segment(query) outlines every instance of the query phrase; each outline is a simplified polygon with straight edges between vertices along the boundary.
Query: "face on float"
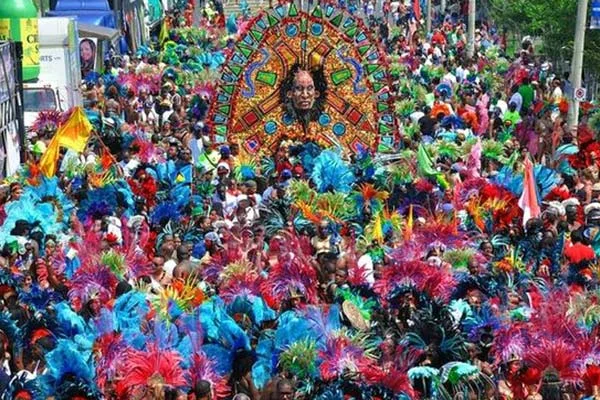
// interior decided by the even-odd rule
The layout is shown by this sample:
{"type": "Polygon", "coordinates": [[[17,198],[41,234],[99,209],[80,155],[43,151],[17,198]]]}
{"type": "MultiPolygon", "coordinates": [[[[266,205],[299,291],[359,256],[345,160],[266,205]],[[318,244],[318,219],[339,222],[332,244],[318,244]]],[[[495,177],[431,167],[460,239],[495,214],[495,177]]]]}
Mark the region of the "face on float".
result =
{"type": "Polygon", "coordinates": [[[295,77],[292,90],[288,91],[287,95],[292,101],[293,106],[296,110],[307,111],[313,108],[315,101],[320,94],[316,90],[313,78],[308,71],[300,70],[295,77]]]}

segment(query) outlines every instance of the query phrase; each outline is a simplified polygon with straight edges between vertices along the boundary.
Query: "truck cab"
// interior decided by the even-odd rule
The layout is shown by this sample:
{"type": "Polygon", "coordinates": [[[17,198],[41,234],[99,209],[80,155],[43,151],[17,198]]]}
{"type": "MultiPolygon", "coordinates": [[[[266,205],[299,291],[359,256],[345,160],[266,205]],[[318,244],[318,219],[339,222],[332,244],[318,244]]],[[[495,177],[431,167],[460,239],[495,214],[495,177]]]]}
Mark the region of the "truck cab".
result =
{"type": "Polygon", "coordinates": [[[65,111],[65,102],[61,100],[60,91],[56,88],[49,84],[33,83],[35,84],[24,84],[23,96],[24,116],[24,124],[26,128],[30,128],[35,121],[39,112],[52,110],[53,111],[65,111]]]}
{"type": "Polygon", "coordinates": [[[76,19],[72,17],[47,17],[39,19],[40,73],[38,81],[24,82],[23,102],[24,106],[24,123],[26,128],[30,128],[36,119],[39,112],[51,110],[63,112],[75,106],[80,106],[82,102],[80,87],[81,81],[81,73],[78,47],[77,26],[76,19]]]}

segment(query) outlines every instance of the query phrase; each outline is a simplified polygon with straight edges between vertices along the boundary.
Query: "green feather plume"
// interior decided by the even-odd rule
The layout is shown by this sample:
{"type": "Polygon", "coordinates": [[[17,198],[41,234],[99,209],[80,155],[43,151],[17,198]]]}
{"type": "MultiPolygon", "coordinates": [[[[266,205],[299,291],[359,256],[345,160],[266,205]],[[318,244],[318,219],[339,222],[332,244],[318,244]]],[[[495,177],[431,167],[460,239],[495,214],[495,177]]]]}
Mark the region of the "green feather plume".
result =
{"type": "Polygon", "coordinates": [[[311,188],[309,182],[305,180],[299,180],[293,179],[288,188],[288,192],[292,199],[296,202],[301,201],[310,204],[317,195],[315,190],[311,188]]]}
{"type": "Polygon", "coordinates": [[[448,141],[439,141],[433,150],[435,154],[440,157],[446,157],[455,162],[461,155],[461,149],[456,143],[448,141]]]}
{"type": "Polygon", "coordinates": [[[357,294],[353,292],[349,289],[338,289],[336,294],[341,297],[345,301],[349,301],[357,307],[360,312],[362,317],[367,321],[371,321],[371,314],[373,310],[377,303],[372,299],[365,299],[357,294]]]}
{"type": "Polygon", "coordinates": [[[588,122],[588,126],[596,133],[600,133],[600,112],[595,112],[589,117],[588,122]]]}
{"type": "Polygon", "coordinates": [[[103,253],[102,252],[100,263],[106,266],[118,277],[122,279],[126,271],[125,256],[111,249],[103,253]]]}
{"type": "Polygon", "coordinates": [[[482,155],[488,159],[499,160],[504,154],[504,145],[500,142],[493,140],[484,140],[482,143],[482,155]]]}
{"type": "Polygon", "coordinates": [[[298,379],[301,380],[309,379],[315,377],[318,373],[316,362],[318,353],[317,349],[316,342],[307,338],[306,340],[301,340],[291,344],[287,349],[282,352],[279,358],[279,368],[290,373],[298,379]]]}
{"type": "Polygon", "coordinates": [[[457,269],[464,269],[468,267],[469,262],[475,254],[475,250],[467,248],[452,250],[445,252],[443,257],[444,261],[450,264],[457,269]]]}
{"type": "Polygon", "coordinates": [[[411,99],[405,99],[403,100],[397,101],[395,104],[395,113],[400,116],[405,117],[407,117],[411,115],[415,110],[415,101],[411,99]]]}

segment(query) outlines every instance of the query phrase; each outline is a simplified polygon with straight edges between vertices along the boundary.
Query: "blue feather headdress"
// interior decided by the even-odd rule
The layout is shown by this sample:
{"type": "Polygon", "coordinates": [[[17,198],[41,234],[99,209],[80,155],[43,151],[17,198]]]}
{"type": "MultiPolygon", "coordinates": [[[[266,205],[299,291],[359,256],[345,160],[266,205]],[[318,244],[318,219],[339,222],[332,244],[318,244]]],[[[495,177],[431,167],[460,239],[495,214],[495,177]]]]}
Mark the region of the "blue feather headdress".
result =
{"type": "Polygon", "coordinates": [[[93,368],[92,356],[91,352],[81,351],[72,341],[66,340],[59,340],[55,349],[45,355],[47,371],[40,379],[43,390],[46,396],[53,396],[57,399],[69,399],[77,395],[82,396],[88,399],[100,399],[101,395],[94,384],[95,372],[93,368]]]}
{"type": "Polygon", "coordinates": [[[42,289],[38,284],[34,284],[29,291],[20,291],[18,295],[19,301],[23,304],[27,305],[32,311],[39,312],[44,311],[53,304],[61,301],[61,296],[52,289],[42,289]]]}
{"type": "Polygon", "coordinates": [[[21,374],[20,376],[16,376],[11,379],[8,385],[0,396],[0,400],[11,400],[19,398],[27,398],[33,400],[44,400],[46,399],[41,388],[39,379],[31,379],[25,374],[21,374]]]}
{"type": "Polygon", "coordinates": [[[62,216],[59,221],[67,224],[73,210],[74,206],[70,199],[67,197],[59,186],[59,180],[55,177],[50,178],[42,177],[38,186],[29,185],[24,187],[24,192],[29,195],[34,199],[41,203],[50,203],[55,207],[58,217],[62,216]]]}
{"type": "Polygon", "coordinates": [[[10,313],[6,311],[0,313],[0,334],[5,335],[9,343],[11,343],[14,349],[18,349],[22,348],[23,342],[23,338],[22,333],[16,323],[12,318],[10,313]]]}
{"type": "Polygon", "coordinates": [[[350,167],[343,161],[338,153],[330,150],[324,150],[314,161],[314,167],[311,176],[312,181],[314,182],[319,192],[338,192],[349,193],[355,180],[355,177],[350,167]]]}

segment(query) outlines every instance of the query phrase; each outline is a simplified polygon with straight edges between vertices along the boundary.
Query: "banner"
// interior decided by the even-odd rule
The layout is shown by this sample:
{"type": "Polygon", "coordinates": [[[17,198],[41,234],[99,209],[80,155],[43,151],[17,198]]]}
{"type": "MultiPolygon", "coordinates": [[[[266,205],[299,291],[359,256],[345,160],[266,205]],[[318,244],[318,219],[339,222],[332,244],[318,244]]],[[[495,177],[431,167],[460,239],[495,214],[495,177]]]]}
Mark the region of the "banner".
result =
{"type": "Polygon", "coordinates": [[[10,31],[11,23],[10,19],[6,18],[2,18],[4,19],[0,19],[0,41],[5,41],[10,40],[10,31]]]}
{"type": "Polygon", "coordinates": [[[24,67],[37,66],[39,65],[39,55],[38,32],[38,18],[20,18],[20,32],[23,49],[23,59],[22,63],[24,67]]]}
{"type": "Polygon", "coordinates": [[[15,70],[14,61],[11,50],[10,44],[7,42],[0,45],[0,68],[5,68],[6,72],[6,77],[1,69],[0,71],[0,103],[7,101],[13,94],[16,81],[14,70],[15,70]]]}
{"type": "Polygon", "coordinates": [[[592,7],[590,25],[590,29],[600,29],[600,0],[592,0],[592,7]]]}

